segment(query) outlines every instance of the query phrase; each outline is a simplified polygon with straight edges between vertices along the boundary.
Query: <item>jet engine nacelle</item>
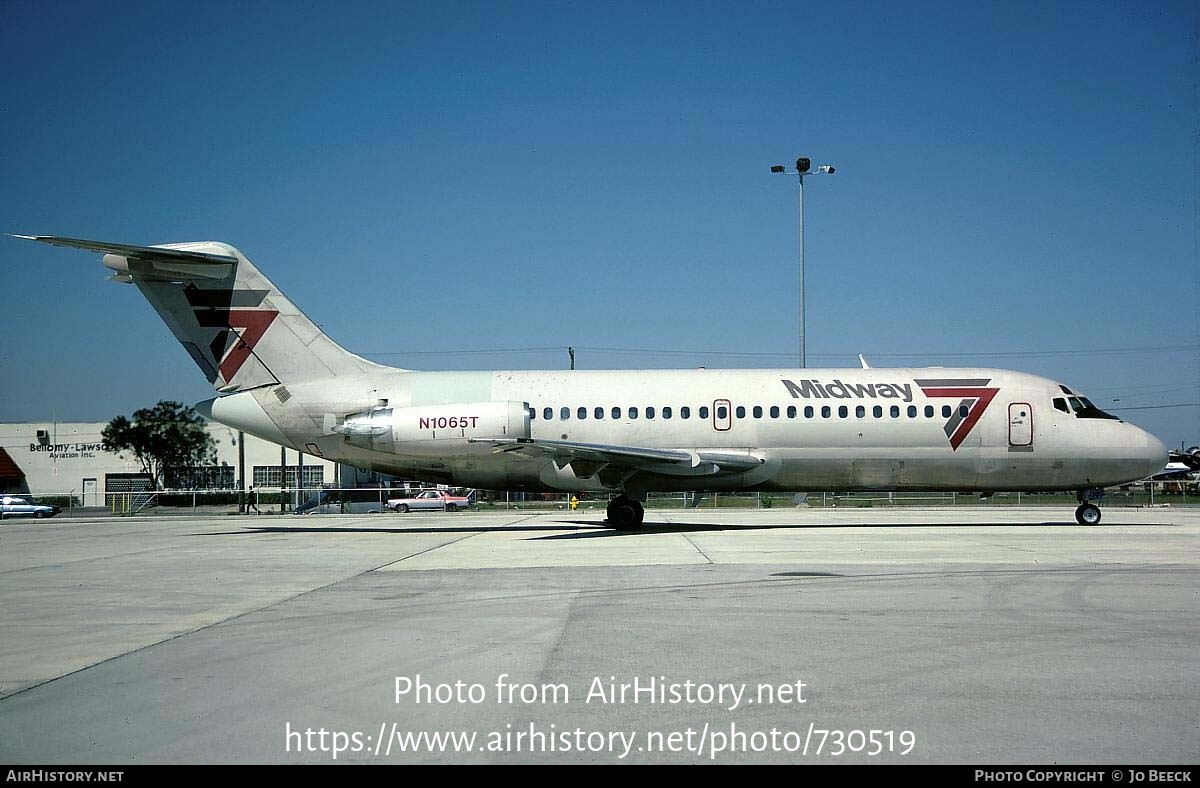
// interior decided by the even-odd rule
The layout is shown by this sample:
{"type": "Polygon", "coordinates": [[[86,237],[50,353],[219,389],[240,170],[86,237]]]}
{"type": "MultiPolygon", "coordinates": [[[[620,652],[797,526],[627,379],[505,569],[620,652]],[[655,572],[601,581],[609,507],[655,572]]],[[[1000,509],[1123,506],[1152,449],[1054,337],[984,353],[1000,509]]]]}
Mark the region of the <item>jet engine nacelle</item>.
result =
{"type": "Polygon", "coordinates": [[[469,438],[530,437],[530,417],[526,402],[501,401],[393,408],[387,407],[375,408],[338,419],[331,415],[326,417],[326,432],[345,434],[347,443],[368,450],[390,453],[401,453],[403,444],[423,443],[456,439],[462,441],[469,438]]]}

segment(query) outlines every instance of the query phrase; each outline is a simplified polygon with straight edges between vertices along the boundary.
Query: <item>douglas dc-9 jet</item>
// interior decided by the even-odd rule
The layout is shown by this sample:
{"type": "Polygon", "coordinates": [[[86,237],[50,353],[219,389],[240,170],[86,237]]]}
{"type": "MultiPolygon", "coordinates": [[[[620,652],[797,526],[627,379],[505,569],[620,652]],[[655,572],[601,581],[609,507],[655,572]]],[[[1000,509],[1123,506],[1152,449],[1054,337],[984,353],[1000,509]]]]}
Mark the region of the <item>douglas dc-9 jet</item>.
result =
{"type": "Polygon", "coordinates": [[[622,530],[642,524],[647,493],[678,491],[951,491],[989,494],[998,491],[1076,491],[1079,502],[1075,517],[1082,525],[1099,523],[1102,488],[1143,478],[1162,469],[1168,453],[1158,438],[1097,408],[1079,392],[1052,380],[1020,372],[978,368],[924,368],[430,372],[405,370],[376,364],[341,348],[283,295],[237,248],[216,241],[140,246],[49,236],[18,237],[98,252],[116,280],[136,284],[220,395],[197,406],[200,413],[222,424],[318,457],[412,479],[497,490],[608,494],[607,523],[622,530]]]}

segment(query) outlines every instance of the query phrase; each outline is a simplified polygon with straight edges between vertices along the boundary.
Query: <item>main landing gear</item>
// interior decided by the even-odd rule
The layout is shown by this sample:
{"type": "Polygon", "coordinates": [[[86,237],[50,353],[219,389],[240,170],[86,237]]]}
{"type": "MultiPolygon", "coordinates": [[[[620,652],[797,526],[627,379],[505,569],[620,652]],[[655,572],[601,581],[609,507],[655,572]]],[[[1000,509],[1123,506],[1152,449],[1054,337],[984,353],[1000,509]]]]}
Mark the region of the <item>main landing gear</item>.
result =
{"type": "Polygon", "coordinates": [[[625,530],[635,528],[641,525],[644,519],[644,508],[641,503],[624,495],[619,495],[611,500],[607,507],[607,521],[609,525],[618,530],[625,530]]]}
{"type": "Polygon", "coordinates": [[[1101,510],[1093,501],[1103,497],[1104,491],[1099,487],[1079,491],[1077,495],[1080,505],[1075,511],[1075,516],[1078,523],[1082,525],[1098,525],[1101,519],[1101,510]]]}

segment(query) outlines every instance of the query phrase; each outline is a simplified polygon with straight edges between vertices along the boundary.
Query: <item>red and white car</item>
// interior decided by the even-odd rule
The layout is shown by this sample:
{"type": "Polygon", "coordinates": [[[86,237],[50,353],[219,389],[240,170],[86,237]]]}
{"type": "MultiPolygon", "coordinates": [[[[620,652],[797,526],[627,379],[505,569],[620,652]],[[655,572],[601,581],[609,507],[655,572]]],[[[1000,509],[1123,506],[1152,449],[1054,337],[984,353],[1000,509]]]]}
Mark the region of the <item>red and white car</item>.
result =
{"type": "Polygon", "coordinates": [[[443,490],[425,490],[413,497],[391,498],[387,500],[386,507],[393,511],[402,513],[410,511],[422,510],[453,511],[470,507],[474,503],[469,497],[453,495],[443,490]]]}

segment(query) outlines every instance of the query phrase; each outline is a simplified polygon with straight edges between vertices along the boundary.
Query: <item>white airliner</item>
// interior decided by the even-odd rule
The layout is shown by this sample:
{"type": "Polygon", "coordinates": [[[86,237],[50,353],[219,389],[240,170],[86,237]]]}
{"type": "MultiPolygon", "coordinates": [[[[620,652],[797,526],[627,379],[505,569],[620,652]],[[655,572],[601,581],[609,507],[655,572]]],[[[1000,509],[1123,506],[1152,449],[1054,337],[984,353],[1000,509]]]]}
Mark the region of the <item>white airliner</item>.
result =
{"type": "Polygon", "coordinates": [[[646,493],[672,491],[954,491],[987,494],[999,491],[1077,491],[1079,523],[1099,523],[1102,488],[1143,478],[1163,468],[1168,453],[1159,439],[1096,408],[1077,392],[1052,380],[1013,371],[974,368],[420,372],[382,366],[346,351],[322,332],[234,247],[213,241],[144,247],[50,236],[17,237],[102,253],[116,280],[136,284],[221,395],[198,405],[200,413],[226,425],[311,455],[410,478],[486,489],[609,493],[608,524],[625,529],[642,524],[646,493]]]}

